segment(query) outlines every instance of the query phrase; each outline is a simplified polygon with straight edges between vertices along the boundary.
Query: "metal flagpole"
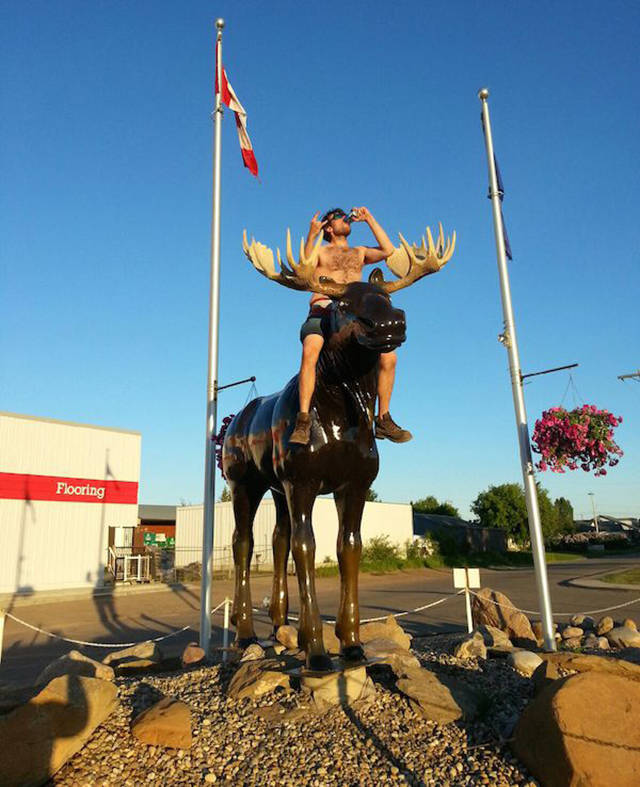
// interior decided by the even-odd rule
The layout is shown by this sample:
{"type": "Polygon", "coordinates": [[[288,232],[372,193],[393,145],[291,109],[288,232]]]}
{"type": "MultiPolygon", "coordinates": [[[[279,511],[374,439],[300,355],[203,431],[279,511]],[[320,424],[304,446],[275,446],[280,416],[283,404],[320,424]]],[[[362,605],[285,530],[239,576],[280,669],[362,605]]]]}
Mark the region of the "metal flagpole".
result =
{"type": "Polygon", "coordinates": [[[219,286],[220,256],[220,209],[221,133],[223,113],[223,105],[221,97],[222,83],[222,32],[225,20],[218,18],[215,23],[217,29],[216,42],[216,82],[214,120],[213,191],[212,210],[212,225],[210,255],[210,297],[209,320],[208,369],[206,414],[206,430],[202,561],[200,628],[200,647],[209,652],[211,633],[211,586],[215,504],[215,455],[214,437],[216,433],[218,360],[219,286]]]}
{"type": "Polygon", "coordinates": [[[545,651],[555,651],[556,647],[541,524],[531,451],[521,372],[506,257],[498,181],[496,172],[488,104],[489,91],[485,88],[478,93],[482,106],[490,186],[489,195],[491,199],[504,320],[504,332],[499,338],[508,351],[509,364],[523,478],[538,595],[541,612],[545,651]]]}

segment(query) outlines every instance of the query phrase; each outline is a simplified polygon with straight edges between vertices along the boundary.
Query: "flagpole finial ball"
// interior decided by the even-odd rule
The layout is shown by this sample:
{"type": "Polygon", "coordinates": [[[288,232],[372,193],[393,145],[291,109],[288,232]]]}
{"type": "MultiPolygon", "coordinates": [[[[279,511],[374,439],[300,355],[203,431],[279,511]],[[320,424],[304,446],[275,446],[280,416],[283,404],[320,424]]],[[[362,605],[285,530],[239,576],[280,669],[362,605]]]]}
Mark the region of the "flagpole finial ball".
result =
{"type": "Polygon", "coordinates": [[[478,95],[478,96],[480,100],[484,100],[488,99],[489,95],[489,91],[487,88],[483,88],[479,90],[478,95]]]}
{"type": "Polygon", "coordinates": [[[220,30],[224,29],[225,23],[224,19],[220,18],[217,18],[215,23],[216,27],[220,30]]]}

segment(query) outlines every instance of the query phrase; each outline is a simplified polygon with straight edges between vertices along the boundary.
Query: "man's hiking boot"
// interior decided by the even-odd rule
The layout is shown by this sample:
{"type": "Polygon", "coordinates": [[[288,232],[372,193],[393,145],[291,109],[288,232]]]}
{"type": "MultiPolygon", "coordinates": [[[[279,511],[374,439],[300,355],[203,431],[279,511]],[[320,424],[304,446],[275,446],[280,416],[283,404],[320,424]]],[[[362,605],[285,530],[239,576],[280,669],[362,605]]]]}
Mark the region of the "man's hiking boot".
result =
{"type": "Polygon", "coordinates": [[[295,428],[289,439],[290,443],[305,445],[309,443],[310,439],[311,423],[311,417],[309,413],[298,412],[295,428]]]}
{"type": "Polygon", "coordinates": [[[412,433],[402,428],[395,423],[388,412],[383,415],[375,418],[375,437],[378,439],[387,439],[396,443],[403,443],[412,439],[412,433]]]}

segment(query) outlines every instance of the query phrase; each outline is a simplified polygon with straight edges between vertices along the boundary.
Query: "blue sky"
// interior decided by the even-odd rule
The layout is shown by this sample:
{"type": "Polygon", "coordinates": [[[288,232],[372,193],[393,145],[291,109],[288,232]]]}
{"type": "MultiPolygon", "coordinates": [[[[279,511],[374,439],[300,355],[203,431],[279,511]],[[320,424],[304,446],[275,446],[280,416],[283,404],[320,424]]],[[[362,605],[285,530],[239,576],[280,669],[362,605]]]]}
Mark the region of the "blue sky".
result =
{"type": "MultiPolygon", "coordinates": [[[[1,122],[2,307],[0,409],[142,431],[141,502],[172,503],[202,500],[210,237],[214,18],[225,17],[224,59],[231,83],[249,112],[249,129],[262,173],[258,183],[242,168],[233,117],[227,112],[223,132],[220,384],[255,374],[260,394],[277,390],[297,369],[307,298],[261,279],[240,252],[243,227],[270,246],[283,245],[286,227],[301,236],[316,209],[366,204],[395,240],[398,230],[412,240],[439,220],[459,234],[457,252],[445,270],[396,295],[395,303],[407,311],[408,340],[401,349],[392,414],[416,436],[409,445],[380,444],[381,468],[375,487],[384,501],[406,501],[430,494],[452,501],[467,515],[469,503],[490,484],[521,480],[506,354],[496,340],[502,321],[477,89],[489,86],[494,140],[506,188],[505,215],[515,255],[509,269],[524,372],[579,362],[564,404],[593,403],[625,417],[616,434],[626,456],[603,480],[580,472],[539,476],[553,497],[567,496],[580,516],[589,514],[591,490],[602,513],[640,515],[640,383],[616,378],[640,367],[638,314],[640,226],[638,48],[640,9],[637,3],[355,2],[333,6],[286,2],[6,2],[0,5],[2,67],[1,122]]],[[[525,389],[531,427],[542,410],[561,403],[569,377],[562,373],[535,378],[525,389]]],[[[221,393],[220,415],[240,409],[247,388],[221,393]]],[[[360,224],[351,236],[357,244],[372,240],[360,224]]]]}

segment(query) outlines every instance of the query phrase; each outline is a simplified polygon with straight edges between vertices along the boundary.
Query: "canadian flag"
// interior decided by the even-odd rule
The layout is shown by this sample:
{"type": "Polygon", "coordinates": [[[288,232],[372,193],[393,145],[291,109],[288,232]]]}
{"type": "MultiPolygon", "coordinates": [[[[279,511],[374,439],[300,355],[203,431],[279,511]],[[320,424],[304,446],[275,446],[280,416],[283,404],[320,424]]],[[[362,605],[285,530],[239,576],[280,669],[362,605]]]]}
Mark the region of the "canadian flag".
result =
{"type": "MultiPolygon", "coordinates": [[[[251,142],[246,128],[247,122],[247,114],[244,108],[238,99],[228,80],[224,67],[220,68],[222,85],[221,96],[221,100],[234,112],[239,139],[242,157],[244,164],[254,176],[258,176],[258,167],[251,142]]],[[[219,92],[218,75],[218,66],[219,48],[216,46],[216,75],[215,84],[216,96],[219,92]]]]}

